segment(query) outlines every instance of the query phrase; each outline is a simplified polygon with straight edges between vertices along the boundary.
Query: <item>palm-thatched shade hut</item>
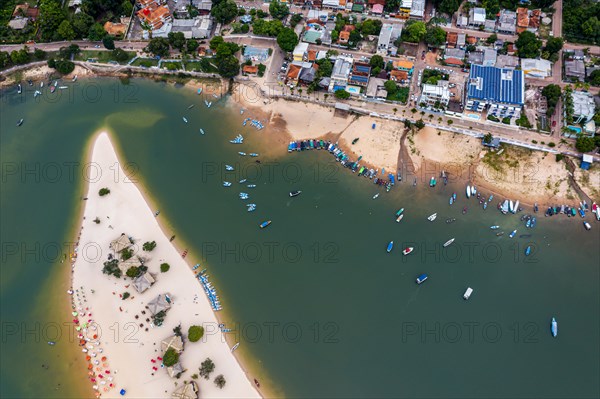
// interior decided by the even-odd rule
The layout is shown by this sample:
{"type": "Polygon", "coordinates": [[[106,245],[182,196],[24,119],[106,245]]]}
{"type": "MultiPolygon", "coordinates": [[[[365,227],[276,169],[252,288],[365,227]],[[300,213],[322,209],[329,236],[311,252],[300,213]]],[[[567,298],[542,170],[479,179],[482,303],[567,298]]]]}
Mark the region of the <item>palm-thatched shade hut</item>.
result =
{"type": "Polygon", "coordinates": [[[160,294],[154,299],[148,303],[147,307],[152,315],[155,315],[170,308],[170,294],[166,293],[167,294],[160,294]]]}
{"type": "Polygon", "coordinates": [[[180,362],[179,362],[174,365],[170,367],[167,367],[167,371],[170,377],[174,378],[179,374],[184,372],[185,371],[183,368],[183,367],[180,362]]]}
{"type": "Polygon", "coordinates": [[[171,395],[171,399],[197,399],[199,390],[198,389],[198,385],[193,381],[185,384],[177,388],[171,395]]]}
{"type": "Polygon", "coordinates": [[[125,233],[122,233],[118,238],[110,243],[110,248],[117,253],[118,253],[132,245],[131,241],[125,233]]]}
{"type": "Polygon", "coordinates": [[[177,335],[174,335],[161,341],[161,350],[164,354],[168,349],[172,348],[180,354],[183,350],[183,342],[181,337],[177,335]]]}
{"type": "Polygon", "coordinates": [[[151,287],[151,286],[155,281],[155,280],[150,273],[147,272],[139,276],[134,279],[132,284],[134,288],[139,292],[137,293],[142,293],[151,287]]]}

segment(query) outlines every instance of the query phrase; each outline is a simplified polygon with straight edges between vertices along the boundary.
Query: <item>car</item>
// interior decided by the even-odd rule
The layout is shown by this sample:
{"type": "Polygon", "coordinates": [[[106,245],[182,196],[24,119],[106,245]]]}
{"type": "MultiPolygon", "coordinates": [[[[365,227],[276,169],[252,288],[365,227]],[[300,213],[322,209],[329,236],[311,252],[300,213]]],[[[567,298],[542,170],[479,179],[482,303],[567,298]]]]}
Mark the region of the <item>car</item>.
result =
{"type": "Polygon", "coordinates": [[[456,87],[456,84],[452,83],[447,87],[452,88],[456,87]]]}
{"type": "Polygon", "coordinates": [[[455,97],[456,95],[456,94],[452,92],[448,93],[450,94],[450,97],[455,97]]]}
{"type": "Polygon", "coordinates": [[[552,123],[552,127],[555,127],[556,125],[556,121],[553,121],[552,123]]]}

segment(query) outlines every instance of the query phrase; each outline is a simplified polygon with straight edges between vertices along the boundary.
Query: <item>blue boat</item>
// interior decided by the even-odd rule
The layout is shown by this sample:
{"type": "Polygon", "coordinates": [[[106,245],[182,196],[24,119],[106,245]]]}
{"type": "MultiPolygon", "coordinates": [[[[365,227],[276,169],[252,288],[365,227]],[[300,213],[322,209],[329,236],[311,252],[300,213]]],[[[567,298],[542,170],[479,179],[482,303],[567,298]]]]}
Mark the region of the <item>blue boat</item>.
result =
{"type": "Polygon", "coordinates": [[[494,196],[492,195],[494,194],[490,195],[489,199],[488,197],[488,202],[491,202],[494,196]]]}
{"type": "Polygon", "coordinates": [[[556,337],[558,333],[558,327],[556,319],[553,316],[551,323],[551,332],[554,338],[555,337],[556,337]]]}
{"type": "Polygon", "coordinates": [[[531,246],[527,246],[526,250],[525,251],[525,256],[529,256],[531,253],[531,246]]]}
{"type": "Polygon", "coordinates": [[[531,220],[531,228],[534,228],[536,226],[537,220],[534,216],[531,220]]]}
{"type": "Polygon", "coordinates": [[[531,226],[531,219],[528,219],[526,223],[526,228],[530,228],[531,226]]]}
{"type": "Polygon", "coordinates": [[[428,279],[428,275],[426,274],[422,274],[417,277],[416,282],[417,284],[421,284],[428,279]]]}
{"type": "Polygon", "coordinates": [[[509,237],[512,238],[516,235],[517,231],[516,229],[514,230],[510,233],[509,237]]]}
{"type": "Polygon", "coordinates": [[[400,216],[404,211],[404,208],[400,208],[396,213],[396,216],[400,216]]]}
{"type": "Polygon", "coordinates": [[[488,203],[486,202],[484,202],[483,207],[484,210],[487,209],[488,203]]]}
{"type": "Polygon", "coordinates": [[[453,196],[450,196],[449,201],[449,203],[451,206],[454,202],[454,200],[453,196]]]}
{"type": "Polygon", "coordinates": [[[393,245],[393,241],[390,241],[387,247],[387,252],[390,253],[392,251],[394,243],[393,245]]]}
{"type": "Polygon", "coordinates": [[[393,186],[395,183],[395,176],[391,173],[387,176],[389,176],[390,182],[393,186]]]}
{"type": "Polygon", "coordinates": [[[430,180],[429,186],[431,187],[435,187],[437,183],[436,179],[433,176],[430,180]]]}
{"type": "Polygon", "coordinates": [[[454,192],[452,195],[453,200],[456,201],[457,197],[456,193],[454,192]]]}
{"type": "Polygon", "coordinates": [[[579,213],[582,218],[586,217],[585,216],[585,211],[581,208],[579,208],[579,213]]]}
{"type": "Polygon", "coordinates": [[[376,125],[374,122],[372,125],[372,129],[375,129],[376,125]]]}
{"type": "Polygon", "coordinates": [[[265,221],[260,224],[260,228],[262,229],[265,228],[271,224],[271,221],[269,220],[267,221],[265,221]]]}

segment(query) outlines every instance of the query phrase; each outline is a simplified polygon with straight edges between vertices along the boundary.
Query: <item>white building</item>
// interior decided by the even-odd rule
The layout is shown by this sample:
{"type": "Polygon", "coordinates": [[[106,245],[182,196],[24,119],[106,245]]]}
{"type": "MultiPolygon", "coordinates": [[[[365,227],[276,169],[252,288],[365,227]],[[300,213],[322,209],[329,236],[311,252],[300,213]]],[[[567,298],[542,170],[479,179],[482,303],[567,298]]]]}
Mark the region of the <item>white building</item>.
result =
{"type": "Polygon", "coordinates": [[[429,108],[440,109],[443,107],[445,108],[450,100],[450,93],[447,81],[439,81],[437,85],[427,84],[423,84],[422,91],[419,102],[420,105],[429,108]]]}
{"type": "Polygon", "coordinates": [[[402,25],[398,24],[388,24],[383,24],[379,35],[377,49],[377,54],[385,56],[389,54],[395,55],[397,50],[394,43],[401,35],[402,31],[402,25]]]}
{"type": "Polygon", "coordinates": [[[485,24],[486,16],[486,10],[483,8],[472,8],[469,13],[469,26],[474,27],[478,27],[485,24]]]}
{"type": "Polygon", "coordinates": [[[211,35],[211,30],[213,26],[213,21],[211,15],[206,15],[192,19],[174,19],[172,23],[172,32],[182,32],[187,39],[194,38],[198,38],[202,39],[207,38],[211,35]]]}
{"type": "Polygon", "coordinates": [[[526,77],[535,78],[545,78],[551,76],[552,68],[552,64],[550,61],[541,59],[521,59],[521,69],[526,77]]]}
{"type": "Polygon", "coordinates": [[[579,91],[573,91],[571,95],[573,102],[573,115],[574,123],[578,123],[584,124],[589,121],[593,119],[595,112],[595,104],[593,99],[593,95],[587,92],[579,91]]]}
{"type": "Polygon", "coordinates": [[[425,0],[412,0],[412,4],[410,10],[410,18],[415,19],[421,19],[421,21],[424,17],[425,9],[425,0]]]}
{"type": "Polygon", "coordinates": [[[352,70],[353,58],[344,56],[338,56],[334,64],[329,87],[329,92],[335,93],[338,90],[343,90],[347,87],[350,74],[352,70]]]}

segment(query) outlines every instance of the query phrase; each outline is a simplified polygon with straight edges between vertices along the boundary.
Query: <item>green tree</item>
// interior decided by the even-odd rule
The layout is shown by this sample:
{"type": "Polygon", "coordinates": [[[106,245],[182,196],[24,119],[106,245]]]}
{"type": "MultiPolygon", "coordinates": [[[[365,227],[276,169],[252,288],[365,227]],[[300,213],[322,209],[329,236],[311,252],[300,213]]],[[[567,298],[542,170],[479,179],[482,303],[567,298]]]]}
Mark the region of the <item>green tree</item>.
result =
{"type": "Polygon", "coordinates": [[[197,49],[199,45],[199,43],[194,39],[189,39],[186,43],[186,47],[188,52],[191,53],[195,52],[197,49]]]}
{"type": "Polygon", "coordinates": [[[47,54],[45,51],[36,48],[35,50],[34,48],[34,58],[38,60],[43,60],[46,58],[47,54]]]}
{"type": "Polygon", "coordinates": [[[563,38],[559,37],[551,37],[549,38],[548,38],[546,43],[545,50],[552,54],[558,53],[563,47],[563,42],[564,44],[563,38]]]}
{"type": "Polygon", "coordinates": [[[104,196],[110,193],[110,190],[107,188],[101,188],[99,191],[99,196],[104,196]]]}
{"type": "Polygon", "coordinates": [[[164,353],[163,358],[163,363],[166,367],[170,367],[173,366],[178,363],[179,359],[179,353],[175,350],[176,349],[170,348],[164,353]]]}
{"type": "Polygon", "coordinates": [[[283,28],[277,36],[277,42],[281,49],[287,52],[292,51],[298,43],[298,37],[292,28],[283,28]]]}
{"type": "Polygon", "coordinates": [[[296,25],[302,21],[302,14],[293,14],[290,20],[290,25],[291,27],[295,27],[296,25]]]}
{"type": "Polygon", "coordinates": [[[360,33],[356,28],[355,30],[351,31],[349,37],[348,44],[353,47],[357,45],[362,39],[362,37],[360,33]]]}
{"type": "Polygon", "coordinates": [[[331,33],[332,43],[336,43],[339,39],[339,32],[337,30],[333,30],[331,33]]]}
{"type": "Polygon", "coordinates": [[[548,107],[547,112],[547,116],[551,116],[555,113],[555,108],[561,96],[561,87],[555,84],[551,84],[546,86],[542,90],[542,95],[546,98],[548,107]]]}
{"type": "Polygon", "coordinates": [[[589,79],[591,84],[595,86],[600,86],[600,70],[595,70],[590,74],[589,79]]]}
{"type": "Polygon", "coordinates": [[[139,276],[140,274],[140,270],[138,267],[134,266],[133,266],[126,270],[126,275],[131,278],[135,278],[139,276]]]}
{"type": "Polygon", "coordinates": [[[115,276],[117,278],[121,278],[122,274],[121,270],[118,266],[119,261],[115,258],[112,259],[112,260],[104,262],[102,271],[104,274],[111,275],[115,276]]]}
{"type": "Polygon", "coordinates": [[[277,0],[275,0],[270,3],[269,8],[269,12],[273,18],[277,19],[282,20],[288,16],[289,14],[289,7],[285,4],[277,0]]]}
{"type": "Polygon", "coordinates": [[[397,85],[394,81],[390,80],[389,80],[384,83],[384,85],[385,89],[389,95],[393,95],[397,90],[398,89],[397,85]]]}
{"type": "Polygon", "coordinates": [[[333,65],[331,61],[327,58],[323,58],[317,61],[318,66],[319,64],[319,68],[317,71],[318,76],[321,77],[330,77],[332,73],[333,69],[333,65]]]}
{"type": "Polygon", "coordinates": [[[182,51],[186,43],[186,40],[184,35],[183,32],[170,32],[168,35],[168,40],[170,45],[174,48],[180,50],[178,51],[182,51]]]}
{"type": "Polygon", "coordinates": [[[385,67],[385,63],[383,57],[379,55],[373,55],[371,58],[369,63],[372,68],[377,68],[377,67],[381,69],[385,67]]]}
{"type": "Polygon", "coordinates": [[[488,134],[484,135],[483,140],[484,143],[489,144],[492,142],[493,138],[492,134],[490,133],[486,133],[488,134]]]}
{"type": "Polygon", "coordinates": [[[420,119],[415,122],[415,127],[419,130],[423,129],[425,126],[424,120],[420,119]]]}
{"type": "Polygon", "coordinates": [[[71,24],[68,20],[63,20],[59,26],[57,32],[60,38],[64,40],[73,40],[76,36],[76,34],[71,24]]]}
{"type": "Polygon", "coordinates": [[[160,271],[163,273],[165,273],[170,270],[170,265],[167,263],[162,263],[160,266],[160,271]]]}
{"type": "Polygon", "coordinates": [[[209,44],[209,48],[214,51],[217,49],[220,44],[224,43],[224,40],[222,36],[215,36],[210,40],[209,44]]]}
{"type": "Polygon", "coordinates": [[[200,326],[194,325],[189,327],[188,332],[188,340],[191,342],[196,342],[200,340],[203,337],[204,333],[204,328],[200,326]]]}
{"type": "Polygon", "coordinates": [[[42,39],[47,40],[60,39],[58,29],[62,22],[66,20],[66,13],[62,7],[60,2],[56,0],[44,0],[40,2],[38,23],[42,33],[42,39]]]}
{"type": "Polygon", "coordinates": [[[575,146],[577,150],[583,153],[589,152],[593,150],[596,146],[596,145],[593,138],[588,137],[584,136],[579,136],[576,141],[576,145],[575,146]]]}
{"type": "Polygon", "coordinates": [[[382,24],[381,20],[366,19],[360,26],[360,33],[363,35],[379,35],[382,25],[382,24]]]}
{"type": "Polygon", "coordinates": [[[155,246],[157,245],[155,241],[150,241],[152,242],[145,242],[142,247],[143,250],[147,252],[150,252],[157,247],[155,246]]]}
{"type": "Polygon", "coordinates": [[[337,89],[334,94],[337,99],[347,99],[350,97],[350,93],[342,89],[337,89]]]}
{"type": "Polygon", "coordinates": [[[106,35],[102,40],[104,47],[109,50],[113,50],[115,49],[114,38],[110,35],[106,35]]]}
{"type": "Polygon", "coordinates": [[[585,36],[589,38],[596,43],[600,40],[600,22],[597,16],[593,16],[585,21],[581,26],[582,31],[585,36]]]}
{"type": "Polygon", "coordinates": [[[94,23],[89,29],[88,34],[88,39],[92,41],[98,41],[102,40],[106,33],[102,25],[98,23],[94,23]]]}
{"type": "Polygon", "coordinates": [[[451,16],[458,10],[461,2],[458,0],[442,0],[439,4],[437,8],[439,12],[447,14],[451,16]]]}
{"type": "Polygon", "coordinates": [[[214,5],[211,11],[211,15],[219,22],[223,24],[226,24],[234,20],[234,18],[238,15],[238,11],[236,3],[232,0],[224,0],[214,5]]]}
{"type": "Polygon", "coordinates": [[[217,66],[220,75],[225,78],[231,78],[239,74],[240,67],[239,60],[235,56],[231,55],[224,58],[219,61],[217,66]]]}
{"type": "Polygon", "coordinates": [[[206,360],[201,363],[201,366],[199,372],[200,376],[204,377],[205,379],[209,379],[210,374],[214,371],[215,366],[213,362],[210,358],[207,358],[206,360]]]}
{"type": "Polygon", "coordinates": [[[489,36],[486,40],[486,43],[489,44],[494,44],[498,39],[497,35],[494,32],[493,34],[489,36]]]}
{"type": "Polygon", "coordinates": [[[10,57],[13,64],[22,65],[20,64],[25,64],[29,62],[31,57],[29,51],[28,53],[27,47],[23,47],[25,48],[19,50],[15,50],[10,53],[10,57]]]}
{"type": "Polygon", "coordinates": [[[89,15],[83,12],[79,12],[74,15],[71,22],[77,37],[80,38],[87,37],[89,33],[90,29],[94,22],[93,18],[89,15]]]}
{"type": "Polygon", "coordinates": [[[124,0],[122,3],[121,8],[121,15],[127,16],[127,17],[131,16],[131,15],[133,11],[133,7],[132,3],[128,0],[124,0]]]}
{"type": "Polygon", "coordinates": [[[221,374],[214,379],[214,382],[217,387],[221,389],[225,386],[226,382],[226,381],[223,375],[221,374]]]}
{"type": "Polygon", "coordinates": [[[165,38],[160,37],[151,39],[146,48],[145,51],[149,52],[157,56],[161,57],[165,57],[169,55],[169,41],[165,38]]]}
{"type": "Polygon", "coordinates": [[[429,26],[426,31],[425,41],[428,45],[436,47],[443,45],[446,41],[446,34],[445,30],[440,27],[436,26],[429,26]]]}
{"type": "Polygon", "coordinates": [[[122,63],[128,60],[129,58],[129,54],[124,50],[120,48],[117,48],[112,51],[112,55],[114,59],[118,62],[122,63]]]}
{"type": "Polygon", "coordinates": [[[518,38],[515,43],[518,49],[518,54],[520,58],[536,58],[539,56],[540,50],[542,46],[542,41],[537,38],[535,34],[529,31],[524,31],[519,34],[518,38]]]}
{"type": "Polygon", "coordinates": [[[9,66],[12,61],[8,52],[4,51],[0,51],[0,67],[1,69],[6,68],[9,66]]]}
{"type": "Polygon", "coordinates": [[[402,32],[402,36],[403,40],[408,42],[417,43],[421,41],[425,36],[427,32],[427,28],[424,22],[420,21],[410,20],[406,24],[404,29],[402,32]]]}

